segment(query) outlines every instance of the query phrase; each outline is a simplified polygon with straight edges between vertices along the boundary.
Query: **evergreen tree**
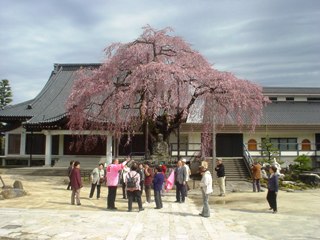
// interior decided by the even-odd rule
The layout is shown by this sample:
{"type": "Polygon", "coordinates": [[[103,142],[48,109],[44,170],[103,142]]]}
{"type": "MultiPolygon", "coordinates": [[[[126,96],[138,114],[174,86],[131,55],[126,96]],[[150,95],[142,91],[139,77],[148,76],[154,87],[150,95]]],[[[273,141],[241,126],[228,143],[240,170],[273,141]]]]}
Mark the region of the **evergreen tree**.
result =
{"type": "Polygon", "coordinates": [[[0,109],[2,109],[10,103],[12,102],[12,95],[11,88],[9,84],[9,80],[6,79],[2,79],[0,82],[0,109]]]}
{"type": "Polygon", "coordinates": [[[279,160],[279,148],[273,144],[271,140],[268,135],[265,139],[264,137],[262,140],[261,146],[262,152],[262,156],[265,158],[261,159],[264,163],[265,162],[269,164],[272,164],[273,159],[275,158],[279,160]]]}

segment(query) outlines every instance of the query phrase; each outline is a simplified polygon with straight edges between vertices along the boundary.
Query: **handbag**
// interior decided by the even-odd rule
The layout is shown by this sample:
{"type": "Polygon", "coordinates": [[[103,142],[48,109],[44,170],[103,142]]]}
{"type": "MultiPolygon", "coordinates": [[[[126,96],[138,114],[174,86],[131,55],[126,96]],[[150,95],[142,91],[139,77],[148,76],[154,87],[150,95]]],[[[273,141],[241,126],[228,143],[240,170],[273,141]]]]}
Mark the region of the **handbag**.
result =
{"type": "Polygon", "coordinates": [[[105,179],[103,178],[101,178],[100,171],[99,172],[99,182],[100,184],[104,183],[105,179]]]}

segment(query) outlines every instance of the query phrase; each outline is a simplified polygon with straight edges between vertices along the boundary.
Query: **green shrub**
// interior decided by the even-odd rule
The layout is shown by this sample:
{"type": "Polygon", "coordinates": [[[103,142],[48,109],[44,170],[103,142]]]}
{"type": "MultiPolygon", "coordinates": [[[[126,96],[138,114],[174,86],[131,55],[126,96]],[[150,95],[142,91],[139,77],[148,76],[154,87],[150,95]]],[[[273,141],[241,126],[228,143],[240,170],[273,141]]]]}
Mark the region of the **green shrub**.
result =
{"type": "Polygon", "coordinates": [[[293,170],[296,170],[300,172],[303,171],[308,171],[312,169],[311,166],[311,160],[312,162],[311,158],[305,155],[300,155],[302,156],[299,156],[294,160],[295,164],[293,166],[293,170]]]}

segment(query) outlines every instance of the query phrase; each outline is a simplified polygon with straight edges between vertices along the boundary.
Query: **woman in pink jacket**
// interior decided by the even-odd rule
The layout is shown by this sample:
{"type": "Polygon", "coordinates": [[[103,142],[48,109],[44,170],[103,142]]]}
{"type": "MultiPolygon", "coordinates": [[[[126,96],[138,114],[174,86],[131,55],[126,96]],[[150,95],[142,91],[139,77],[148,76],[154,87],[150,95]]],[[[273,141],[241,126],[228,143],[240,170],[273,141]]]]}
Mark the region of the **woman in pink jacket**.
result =
{"type": "Polygon", "coordinates": [[[129,159],[120,164],[118,159],[114,159],[112,162],[112,164],[108,165],[106,169],[106,180],[108,188],[107,205],[107,209],[111,210],[115,210],[117,209],[115,206],[115,201],[119,179],[119,171],[123,169],[126,164],[131,160],[129,159]]]}

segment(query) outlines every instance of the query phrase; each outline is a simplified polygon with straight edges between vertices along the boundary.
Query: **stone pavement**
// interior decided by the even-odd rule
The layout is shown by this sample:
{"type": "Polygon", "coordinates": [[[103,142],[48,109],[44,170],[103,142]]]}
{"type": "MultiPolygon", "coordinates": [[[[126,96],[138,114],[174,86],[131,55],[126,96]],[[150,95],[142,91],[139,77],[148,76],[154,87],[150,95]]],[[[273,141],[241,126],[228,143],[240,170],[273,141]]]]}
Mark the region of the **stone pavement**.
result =
{"type": "Polygon", "coordinates": [[[144,206],[145,210],[141,212],[136,211],[132,212],[126,212],[126,209],[120,207],[118,211],[106,211],[105,209],[90,211],[86,210],[80,211],[81,206],[72,206],[73,210],[33,209],[5,208],[0,209],[0,239],[108,239],[144,239],[148,240],[153,239],[216,239],[260,239],[245,232],[245,228],[235,223],[232,229],[226,226],[223,220],[215,218],[215,214],[213,210],[211,218],[203,218],[198,215],[200,209],[194,205],[192,201],[188,199],[185,204],[174,203],[175,198],[170,194],[164,198],[164,208],[160,210],[155,210],[152,203],[144,206]]]}
{"type": "Polygon", "coordinates": [[[154,203],[144,205],[145,211],[138,212],[138,208],[134,203],[132,212],[127,212],[127,200],[121,198],[121,191],[119,187],[116,203],[119,211],[106,211],[106,204],[107,187],[102,187],[102,196],[100,200],[88,198],[90,188],[89,184],[85,184],[81,192],[81,206],[75,206],[70,204],[71,191],[66,190],[66,184],[63,177],[8,175],[1,175],[7,185],[11,185],[15,180],[21,180],[28,194],[23,197],[7,200],[0,200],[0,239],[130,239],[191,239],[228,239],[236,240],[241,239],[294,239],[298,240],[311,239],[320,239],[320,189],[292,192],[279,191],[278,200],[279,209],[278,214],[271,214],[267,209],[266,192],[253,193],[250,183],[227,182],[227,197],[218,197],[218,189],[215,185],[214,192],[210,198],[211,218],[203,218],[198,215],[201,208],[201,194],[196,182],[195,189],[190,190],[187,202],[183,204],[175,203],[174,191],[169,192],[163,199],[164,208],[156,211],[154,203]]]}

